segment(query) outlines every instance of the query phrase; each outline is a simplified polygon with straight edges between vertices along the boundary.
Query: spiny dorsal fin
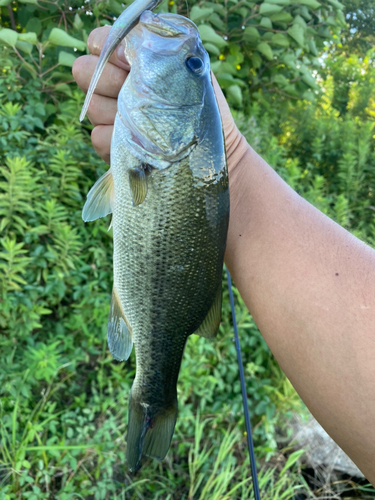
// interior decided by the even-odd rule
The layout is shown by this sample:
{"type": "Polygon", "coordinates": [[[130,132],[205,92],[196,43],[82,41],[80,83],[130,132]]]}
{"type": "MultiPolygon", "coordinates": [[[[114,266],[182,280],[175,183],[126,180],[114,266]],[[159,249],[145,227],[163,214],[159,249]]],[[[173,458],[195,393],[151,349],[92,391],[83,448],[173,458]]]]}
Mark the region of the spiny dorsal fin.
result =
{"type": "Polygon", "coordinates": [[[89,192],[87,196],[87,200],[82,211],[82,217],[85,222],[94,220],[112,213],[113,183],[113,178],[111,170],[110,168],[94,185],[89,192]]]}
{"type": "Polygon", "coordinates": [[[136,206],[140,205],[145,200],[147,193],[148,188],[147,181],[147,176],[149,172],[147,165],[142,164],[138,167],[129,170],[129,182],[130,188],[132,193],[133,205],[136,206]]]}
{"type": "Polygon", "coordinates": [[[128,322],[123,311],[117,291],[115,287],[113,288],[111,303],[107,329],[107,339],[110,352],[115,359],[121,361],[128,359],[132,350],[132,346],[133,344],[130,324],[128,322]]]}
{"type": "Polygon", "coordinates": [[[214,339],[217,335],[220,324],[221,319],[222,299],[222,288],[221,286],[212,305],[207,315],[200,326],[194,333],[195,334],[203,337],[209,339],[214,339]]]}

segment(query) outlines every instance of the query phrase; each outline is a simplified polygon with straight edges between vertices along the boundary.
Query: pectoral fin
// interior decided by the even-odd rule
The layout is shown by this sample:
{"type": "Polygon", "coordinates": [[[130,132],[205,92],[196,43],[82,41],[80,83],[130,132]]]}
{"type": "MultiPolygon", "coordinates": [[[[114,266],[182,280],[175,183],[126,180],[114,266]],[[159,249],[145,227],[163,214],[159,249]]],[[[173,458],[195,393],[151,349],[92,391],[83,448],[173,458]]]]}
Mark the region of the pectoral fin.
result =
{"type": "Polygon", "coordinates": [[[222,288],[220,287],[216,297],[213,304],[206,317],[198,329],[193,333],[208,339],[214,339],[217,335],[220,324],[221,319],[222,299],[222,288]]]}
{"type": "Polygon", "coordinates": [[[113,287],[112,297],[108,322],[107,331],[107,339],[110,352],[115,359],[121,361],[128,359],[132,350],[133,343],[132,341],[131,328],[124,314],[116,288],[113,287]]]}
{"type": "Polygon", "coordinates": [[[87,200],[82,211],[82,217],[85,222],[92,221],[112,213],[113,183],[113,178],[110,168],[94,185],[89,192],[87,196],[87,200]]]}
{"type": "Polygon", "coordinates": [[[148,188],[147,181],[147,177],[145,169],[142,165],[140,167],[129,170],[129,180],[130,188],[132,193],[133,205],[136,206],[140,205],[145,200],[147,193],[148,188]]]}

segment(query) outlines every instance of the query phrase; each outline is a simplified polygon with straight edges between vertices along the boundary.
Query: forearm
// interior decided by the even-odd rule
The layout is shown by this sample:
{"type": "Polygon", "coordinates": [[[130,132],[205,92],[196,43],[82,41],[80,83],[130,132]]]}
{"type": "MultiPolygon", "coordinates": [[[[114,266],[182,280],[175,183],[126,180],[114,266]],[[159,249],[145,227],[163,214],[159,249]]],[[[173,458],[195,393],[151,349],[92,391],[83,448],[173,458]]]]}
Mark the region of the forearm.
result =
{"type": "Polygon", "coordinates": [[[325,216],[300,197],[242,140],[235,150],[239,162],[231,161],[235,168],[230,171],[231,211],[226,260],[238,288],[264,337],[282,368],[316,418],[357,464],[371,481],[375,483],[375,286],[375,252],[325,216]]]}

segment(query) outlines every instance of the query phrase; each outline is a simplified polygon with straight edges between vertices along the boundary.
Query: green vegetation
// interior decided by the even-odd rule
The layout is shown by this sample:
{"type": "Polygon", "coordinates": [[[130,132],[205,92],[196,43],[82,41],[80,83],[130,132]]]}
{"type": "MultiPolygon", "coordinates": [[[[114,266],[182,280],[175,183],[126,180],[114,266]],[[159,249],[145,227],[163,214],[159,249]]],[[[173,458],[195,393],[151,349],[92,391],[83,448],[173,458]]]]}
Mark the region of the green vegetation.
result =
{"type": "MultiPolygon", "coordinates": [[[[112,239],[108,219],[85,224],[80,217],[84,199],[92,184],[107,168],[91,148],[87,124],[77,122],[84,96],[71,81],[70,67],[76,55],[85,53],[84,44],[92,27],[108,23],[123,10],[117,0],[81,3],[0,0],[1,44],[0,127],[0,499],[158,499],[215,500],[252,498],[235,348],[232,336],[228,291],[224,282],[223,318],[218,341],[211,343],[195,336],[188,340],[178,386],[180,415],[170,451],[164,463],[147,462],[138,475],[129,476],[124,462],[128,396],[134,374],[134,357],[124,364],[113,361],[106,347],[106,326],[112,283],[112,239]]],[[[368,50],[372,34],[357,38],[346,34],[342,4],[335,0],[282,0],[225,2],[189,3],[191,17],[199,24],[217,76],[233,106],[237,122],[251,144],[270,162],[293,188],[331,217],[371,245],[375,245],[374,201],[375,179],[374,130],[375,102],[373,52],[368,50]]],[[[286,422],[293,412],[304,413],[303,405],[278,367],[242,301],[236,293],[238,319],[263,498],[292,500],[298,492],[312,498],[312,489],[301,475],[300,452],[281,448],[287,437],[286,422]]],[[[363,486],[355,494],[357,498],[374,498],[375,491],[363,486]]],[[[166,3],[163,7],[186,14],[186,3],[166,3]]],[[[332,492],[341,493],[349,483],[332,484],[332,492]]],[[[355,12],[358,4],[350,3],[348,12],[355,12]]]]}

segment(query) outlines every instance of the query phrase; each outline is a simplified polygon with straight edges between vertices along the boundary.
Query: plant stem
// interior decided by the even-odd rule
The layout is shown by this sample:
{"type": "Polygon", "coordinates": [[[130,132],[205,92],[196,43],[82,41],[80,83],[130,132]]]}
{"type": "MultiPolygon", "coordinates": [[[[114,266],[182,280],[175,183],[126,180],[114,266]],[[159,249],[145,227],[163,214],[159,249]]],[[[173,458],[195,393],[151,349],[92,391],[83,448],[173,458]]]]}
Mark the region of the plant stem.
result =
{"type": "Polygon", "coordinates": [[[16,31],[16,25],[14,16],[11,4],[8,4],[8,11],[11,24],[12,29],[15,31],[16,31]]]}

